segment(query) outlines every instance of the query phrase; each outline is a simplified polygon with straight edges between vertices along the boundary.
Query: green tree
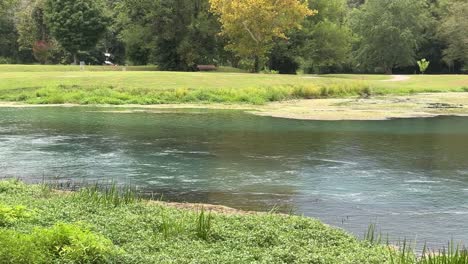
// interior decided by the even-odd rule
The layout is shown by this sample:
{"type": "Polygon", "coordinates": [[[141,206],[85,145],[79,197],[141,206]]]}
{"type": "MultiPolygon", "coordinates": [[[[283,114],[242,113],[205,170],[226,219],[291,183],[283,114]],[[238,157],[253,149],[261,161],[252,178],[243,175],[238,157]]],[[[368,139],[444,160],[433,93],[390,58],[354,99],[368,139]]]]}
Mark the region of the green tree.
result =
{"type": "Polygon", "coordinates": [[[163,70],[195,70],[197,64],[215,64],[219,61],[223,42],[219,39],[220,26],[215,17],[208,11],[209,7],[208,0],[143,0],[136,2],[132,0],[123,0],[118,7],[121,11],[119,21],[123,29],[120,35],[126,47],[127,56],[135,64],[155,63],[163,70]]]}
{"type": "Polygon", "coordinates": [[[307,2],[296,0],[254,0],[250,1],[238,0],[210,0],[211,8],[212,12],[219,15],[219,20],[222,25],[222,32],[229,40],[228,49],[234,51],[239,57],[254,61],[252,70],[258,72],[261,67],[262,61],[265,61],[268,53],[273,47],[274,41],[277,38],[287,39],[286,33],[295,28],[300,28],[302,21],[306,17],[316,13],[308,8],[307,2]]]}
{"type": "Polygon", "coordinates": [[[52,34],[58,41],[64,49],[73,54],[74,63],[77,64],[79,51],[86,51],[94,47],[105,32],[109,20],[104,16],[102,7],[98,1],[90,0],[46,0],[45,13],[46,22],[52,34]]]}
{"type": "Polygon", "coordinates": [[[355,57],[358,67],[374,70],[376,67],[380,67],[386,73],[391,75],[393,68],[414,65],[417,50],[424,38],[424,31],[429,20],[428,6],[425,0],[388,0],[384,1],[378,0],[368,0],[365,4],[351,13],[350,22],[351,27],[358,40],[355,46],[355,57]]]}
{"type": "Polygon", "coordinates": [[[339,67],[347,61],[351,48],[351,32],[345,23],[345,19],[347,14],[347,4],[345,0],[317,0],[309,2],[310,8],[318,10],[318,14],[312,17],[308,17],[304,23],[303,30],[299,32],[302,44],[299,47],[301,68],[306,72],[315,72],[319,73],[323,71],[327,71],[331,68],[335,67],[339,67]]]}
{"type": "Polygon", "coordinates": [[[11,8],[18,2],[15,0],[4,0],[0,1],[0,14],[4,14],[11,10],[11,8]]]}
{"type": "Polygon", "coordinates": [[[15,62],[18,58],[18,49],[16,41],[17,37],[17,33],[14,22],[15,20],[14,15],[15,9],[17,2],[13,0],[1,0],[0,3],[0,63],[10,62],[15,62]]]}
{"type": "Polygon", "coordinates": [[[344,63],[347,62],[351,48],[351,34],[350,30],[345,23],[345,19],[348,11],[346,0],[315,0],[309,2],[309,9],[319,11],[316,15],[307,17],[303,23],[301,29],[295,30],[289,34],[289,40],[277,39],[275,46],[270,55],[270,68],[278,70],[282,73],[296,73],[299,66],[304,72],[327,72],[341,68],[344,63]]]}
{"type": "Polygon", "coordinates": [[[18,32],[18,37],[17,42],[21,51],[32,53],[36,60],[44,64],[50,61],[51,57],[59,52],[60,48],[57,42],[50,34],[48,26],[46,25],[44,16],[45,0],[32,0],[30,1],[22,1],[21,8],[15,13],[16,21],[16,28],[18,32]]]}
{"type": "Polygon", "coordinates": [[[449,65],[453,65],[457,61],[463,63],[468,63],[468,2],[463,0],[452,0],[443,2],[441,14],[441,22],[438,31],[438,36],[443,40],[446,45],[443,53],[444,59],[449,65]]]}

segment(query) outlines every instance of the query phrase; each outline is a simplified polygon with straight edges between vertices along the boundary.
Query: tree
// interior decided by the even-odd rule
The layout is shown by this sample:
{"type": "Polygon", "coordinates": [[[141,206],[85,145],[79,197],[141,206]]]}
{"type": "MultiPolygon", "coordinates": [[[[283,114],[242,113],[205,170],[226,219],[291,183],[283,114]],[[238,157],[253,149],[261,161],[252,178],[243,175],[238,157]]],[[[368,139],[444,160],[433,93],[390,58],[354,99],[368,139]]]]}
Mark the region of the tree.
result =
{"type": "Polygon", "coordinates": [[[447,46],[443,51],[444,59],[449,65],[453,65],[457,61],[464,63],[468,63],[468,1],[452,0],[444,3],[443,8],[441,22],[437,33],[447,46]]]}
{"type": "Polygon", "coordinates": [[[16,28],[18,32],[18,37],[17,41],[19,45],[19,49],[22,51],[32,52],[35,59],[43,64],[49,61],[50,57],[59,50],[57,42],[50,34],[49,29],[45,23],[44,12],[45,0],[32,0],[30,1],[22,1],[22,5],[18,12],[16,12],[16,28]]]}
{"type": "Polygon", "coordinates": [[[77,55],[79,51],[85,51],[94,47],[106,30],[108,20],[103,14],[102,8],[97,1],[91,0],[46,0],[45,13],[46,22],[49,27],[52,34],[58,41],[64,49],[73,54],[74,62],[76,65],[78,61],[77,55]]]}
{"type": "Polygon", "coordinates": [[[15,0],[4,0],[0,1],[0,14],[3,14],[7,12],[15,5],[17,1],[15,0]]]}
{"type": "Polygon", "coordinates": [[[331,68],[340,66],[347,61],[351,48],[351,32],[349,28],[345,23],[345,19],[347,14],[347,5],[346,0],[316,0],[309,3],[310,8],[318,10],[318,14],[312,17],[308,17],[305,22],[302,30],[296,35],[297,41],[301,43],[298,48],[299,50],[301,68],[306,72],[316,72],[327,71],[331,68]]]}
{"type": "Polygon", "coordinates": [[[428,68],[430,64],[429,60],[428,62],[425,58],[423,59],[422,59],[418,61],[417,62],[419,69],[422,74],[424,74],[428,68]]]}
{"type": "Polygon", "coordinates": [[[17,2],[13,0],[0,0],[0,59],[2,64],[6,62],[10,63],[16,61],[18,56],[18,50],[16,41],[17,37],[17,32],[15,27],[14,18],[14,12],[17,2]]]}
{"type": "Polygon", "coordinates": [[[275,38],[287,39],[286,35],[290,29],[301,28],[301,23],[305,17],[313,15],[316,12],[309,9],[306,1],[290,0],[253,0],[249,1],[241,0],[210,0],[211,6],[211,11],[218,15],[222,26],[222,34],[230,39],[226,49],[234,51],[238,56],[255,61],[253,71],[259,72],[262,61],[265,61],[267,53],[272,49],[275,38]]]}
{"type": "Polygon", "coordinates": [[[121,13],[119,21],[123,29],[120,35],[126,46],[126,52],[130,60],[135,64],[156,63],[162,70],[195,70],[197,64],[216,64],[222,52],[222,41],[219,37],[220,26],[215,17],[208,12],[209,6],[208,0],[123,0],[119,6],[121,13]]]}
{"type": "Polygon", "coordinates": [[[289,39],[275,39],[275,45],[270,54],[270,60],[269,64],[271,69],[279,70],[282,73],[296,73],[299,67],[306,73],[317,72],[328,72],[341,68],[348,60],[351,48],[351,32],[345,23],[345,19],[348,11],[346,0],[315,0],[309,2],[309,9],[319,11],[316,15],[307,17],[302,24],[302,28],[292,31],[289,35],[289,39]]]}
{"type": "Polygon", "coordinates": [[[424,37],[424,30],[429,19],[428,8],[427,4],[425,0],[394,0],[390,1],[372,0],[368,0],[365,4],[351,13],[350,24],[358,40],[356,44],[355,55],[358,67],[369,69],[379,67],[383,69],[387,74],[391,74],[394,68],[403,66],[414,65],[417,49],[422,42],[424,37]]]}

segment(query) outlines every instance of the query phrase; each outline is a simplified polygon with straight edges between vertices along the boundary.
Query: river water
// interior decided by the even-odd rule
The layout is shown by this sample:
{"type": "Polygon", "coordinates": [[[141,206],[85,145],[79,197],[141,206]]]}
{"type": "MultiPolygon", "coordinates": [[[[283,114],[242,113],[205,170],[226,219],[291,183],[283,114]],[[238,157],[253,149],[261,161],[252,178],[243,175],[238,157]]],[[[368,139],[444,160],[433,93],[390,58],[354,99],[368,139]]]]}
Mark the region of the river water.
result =
{"type": "Polygon", "coordinates": [[[314,217],[362,236],[370,223],[375,223],[393,240],[405,238],[416,240],[420,244],[439,246],[450,240],[468,242],[468,117],[443,117],[428,119],[402,119],[386,121],[299,121],[255,116],[238,111],[182,110],[127,111],[120,109],[82,107],[59,108],[46,107],[42,108],[0,108],[0,177],[20,177],[32,181],[43,180],[85,182],[114,182],[136,185],[143,191],[168,200],[220,204],[242,209],[267,211],[271,209],[314,217]]]}

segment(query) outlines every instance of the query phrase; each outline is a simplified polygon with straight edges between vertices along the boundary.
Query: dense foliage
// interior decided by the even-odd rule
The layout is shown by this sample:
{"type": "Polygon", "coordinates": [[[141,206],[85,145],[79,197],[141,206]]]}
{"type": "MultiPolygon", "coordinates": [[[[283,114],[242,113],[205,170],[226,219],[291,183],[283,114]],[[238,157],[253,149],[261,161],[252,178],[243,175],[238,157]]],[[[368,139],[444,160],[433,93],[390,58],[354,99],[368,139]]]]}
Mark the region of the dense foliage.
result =
{"type": "Polygon", "coordinates": [[[106,59],[104,53],[112,53],[111,60],[118,64],[143,65],[156,65],[162,70],[194,71],[198,65],[215,64],[257,71],[265,69],[288,73],[304,72],[309,73],[354,72],[400,72],[413,73],[419,71],[417,61],[425,57],[430,63],[427,73],[461,72],[466,68],[468,57],[467,22],[468,2],[461,0],[283,0],[226,1],[222,0],[93,0],[66,1],[51,0],[1,0],[0,5],[0,63],[31,63],[38,62],[43,64],[70,63],[79,59],[89,64],[102,64],[106,59]]]}

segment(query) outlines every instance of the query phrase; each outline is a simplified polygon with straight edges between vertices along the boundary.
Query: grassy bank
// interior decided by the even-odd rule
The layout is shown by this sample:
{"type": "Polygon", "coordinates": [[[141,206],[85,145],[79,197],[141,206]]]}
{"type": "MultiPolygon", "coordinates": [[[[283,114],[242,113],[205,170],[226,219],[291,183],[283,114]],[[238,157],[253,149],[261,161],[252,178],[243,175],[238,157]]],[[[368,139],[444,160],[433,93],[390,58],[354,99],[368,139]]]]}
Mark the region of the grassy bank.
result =
{"type": "Polygon", "coordinates": [[[162,205],[157,205],[136,199],[131,193],[118,194],[113,188],[101,194],[94,189],[87,189],[73,194],[59,193],[43,186],[29,186],[17,181],[1,181],[0,189],[0,263],[350,263],[372,263],[379,264],[388,262],[388,250],[381,246],[374,246],[367,242],[361,242],[343,231],[329,227],[316,220],[300,217],[269,214],[237,215],[225,215],[199,211],[181,210],[162,205]]]}
{"type": "Polygon", "coordinates": [[[269,102],[296,99],[327,98],[341,98],[346,97],[393,94],[408,94],[424,92],[463,92],[468,91],[468,76],[445,75],[441,76],[411,76],[410,80],[399,82],[383,82],[390,77],[382,75],[334,75],[318,77],[312,76],[274,75],[238,73],[211,72],[205,73],[193,72],[121,71],[106,71],[109,67],[93,66],[82,72],[77,70],[79,66],[42,66],[0,65],[0,100],[40,104],[74,103],[79,104],[157,104],[180,103],[238,103],[261,104],[269,102]]]}
{"type": "Polygon", "coordinates": [[[169,206],[138,199],[133,192],[119,190],[111,187],[103,191],[92,187],[73,193],[55,191],[44,185],[26,185],[18,180],[0,181],[0,263],[264,263],[270,263],[363,264],[368,263],[383,264],[388,263],[429,264],[448,263],[465,264],[468,258],[465,252],[458,251],[456,262],[442,262],[438,257],[430,256],[438,262],[422,262],[430,258],[416,260],[415,256],[407,247],[403,254],[396,250],[380,244],[374,232],[370,232],[366,241],[360,241],[341,230],[327,226],[316,220],[303,217],[269,214],[235,214],[231,215],[212,213],[202,209],[194,210],[182,210],[169,206]]]}

